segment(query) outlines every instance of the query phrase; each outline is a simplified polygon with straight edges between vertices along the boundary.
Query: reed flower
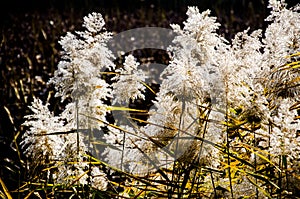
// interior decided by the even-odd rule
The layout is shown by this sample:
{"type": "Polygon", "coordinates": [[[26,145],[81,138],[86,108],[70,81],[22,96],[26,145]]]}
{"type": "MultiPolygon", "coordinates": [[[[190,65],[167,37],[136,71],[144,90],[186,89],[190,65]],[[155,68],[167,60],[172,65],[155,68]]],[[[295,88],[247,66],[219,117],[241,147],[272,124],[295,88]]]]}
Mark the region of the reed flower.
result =
{"type": "MultiPolygon", "coordinates": [[[[76,178],[81,185],[91,185],[94,189],[106,190],[108,183],[105,174],[99,168],[86,161],[87,151],[91,149],[91,141],[95,141],[91,135],[93,131],[106,127],[102,139],[106,142],[105,147],[101,152],[102,158],[112,166],[143,176],[159,171],[159,180],[175,179],[176,166],[188,165],[191,169],[187,175],[192,174],[200,179],[192,180],[179,176],[177,181],[193,184],[200,182],[195,191],[204,190],[211,197],[219,197],[215,186],[224,187],[235,197],[268,195],[266,184],[274,185],[275,189],[279,187],[273,183],[269,183],[269,177],[265,178],[258,171],[264,172],[271,164],[280,173],[284,161],[287,169],[299,170],[300,144],[299,127],[299,65],[300,21],[299,6],[288,9],[284,1],[269,0],[271,14],[266,20],[270,23],[265,30],[256,30],[252,32],[248,29],[239,33],[229,42],[216,33],[220,25],[208,10],[201,13],[197,7],[189,7],[187,13],[188,17],[182,28],[176,24],[171,25],[176,35],[168,51],[171,56],[171,61],[161,74],[162,83],[151,108],[148,112],[150,116],[143,127],[126,117],[120,118],[109,124],[106,116],[113,108],[127,111],[126,107],[112,107],[117,104],[128,104],[138,99],[145,100],[146,82],[147,77],[139,67],[140,65],[132,55],[126,56],[123,68],[115,69],[112,52],[108,49],[107,44],[112,35],[104,29],[104,21],[100,13],[92,13],[84,18],[83,26],[85,30],[67,34],[59,41],[63,48],[63,57],[53,78],[48,82],[56,87],[56,96],[69,101],[62,113],[56,116],[40,100],[35,99],[30,107],[33,113],[25,117],[28,129],[24,134],[21,144],[27,157],[51,165],[57,169],[50,172],[55,183],[72,185],[76,178]],[[116,76],[112,78],[113,83],[109,84],[102,77],[102,72],[107,69],[115,70],[116,76]],[[88,137],[83,135],[83,131],[89,131],[88,137]],[[162,169],[173,173],[162,174],[162,169]],[[112,100],[112,106],[108,106],[107,100],[112,100]],[[85,138],[90,140],[89,146],[85,142],[85,138]]],[[[168,186],[164,186],[163,191],[167,190],[168,186]]],[[[228,193],[221,193],[228,198],[228,193]]],[[[185,185],[180,185],[183,191],[185,185]]]]}
{"type": "Polygon", "coordinates": [[[40,160],[40,162],[49,163],[51,159],[56,159],[61,155],[62,151],[60,150],[64,144],[63,136],[54,134],[48,135],[55,132],[61,132],[69,130],[65,128],[63,119],[56,116],[51,112],[49,111],[48,106],[49,104],[44,105],[41,100],[35,98],[30,107],[29,107],[33,113],[33,114],[25,116],[26,121],[23,125],[29,127],[23,136],[23,139],[20,144],[23,145],[24,153],[34,161],[40,160]]]}
{"type": "Polygon", "coordinates": [[[146,77],[142,70],[138,69],[139,63],[134,60],[134,56],[130,55],[126,57],[125,58],[124,67],[119,69],[116,69],[117,74],[118,75],[112,79],[118,81],[111,86],[113,86],[114,102],[118,102],[120,103],[124,102],[129,103],[129,100],[134,100],[139,98],[141,99],[145,99],[145,97],[143,93],[144,92],[146,87],[144,86],[146,77]]]}

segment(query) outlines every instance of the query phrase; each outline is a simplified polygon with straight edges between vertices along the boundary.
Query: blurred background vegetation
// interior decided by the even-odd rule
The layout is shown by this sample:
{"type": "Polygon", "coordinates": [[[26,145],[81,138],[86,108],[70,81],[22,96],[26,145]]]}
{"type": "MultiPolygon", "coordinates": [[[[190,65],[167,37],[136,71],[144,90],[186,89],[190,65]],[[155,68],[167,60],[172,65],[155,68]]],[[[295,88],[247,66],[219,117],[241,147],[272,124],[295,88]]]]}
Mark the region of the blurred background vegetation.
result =
{"type": "MultiPolygon", "coordinates": [[[[107,1],[101,0],[45,0],[41,1],[35,0],[8,0],[0,2],[0,91],[1,95],[0,100],[0,177],[10,192],[17,194],[19,186],[27,180],[26,162],[18,145],[23,132],[22,125],[24,115],[29,113],[27,106],[31,103],[33,95],[45,101],[49,100],[56,101],[53,97],[53,88],[49,87],[46,83],[53,73],[60,58],[60,47],[58,43],[59,38],[67,32],[81,29],[82,17],[91,12],[99,12],[104,15],[107,30],[116,33],[133,28],[139,27],[152,26],[169,28],[171,23],[182,23],[186,18],[187,6],[198,6],[200,11],[211,9],[213,15],[217,16],[221,26],[219,32],[228,39],[232,38],[235,33],[251,26],[250,30],[261,28],[267,25],[264,20],[268,13],[267,0],[167,0],[128,0],[124,1],[112,0],[107,1]]],[[[59,103],[52,103],[51,109],[55,111],[60,109],[59,103]]],[[[296,2],[289,1],[291,6],[296,2]]]]}

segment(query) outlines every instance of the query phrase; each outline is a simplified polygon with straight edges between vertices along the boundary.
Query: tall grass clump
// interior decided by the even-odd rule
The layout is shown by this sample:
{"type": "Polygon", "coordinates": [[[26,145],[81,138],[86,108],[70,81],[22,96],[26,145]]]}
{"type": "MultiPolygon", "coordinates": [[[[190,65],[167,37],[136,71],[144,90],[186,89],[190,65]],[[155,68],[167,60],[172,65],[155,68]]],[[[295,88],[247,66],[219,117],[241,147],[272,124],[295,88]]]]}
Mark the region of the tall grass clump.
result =
{"type": "Polygon", "coordinates": [[[24,124],[27,128],[21,143],[23,150],[29,161],[28,167],[32,172],[30,181],[20,188],[24,190],[43,190],[53,197],[63,194],[75,195],[81,197],[136,198],[299,198],[300,184],[299,86],[300,22],[299,5],[288,9],[284,1],[269,0],[271,12],[267,19],[268,25],[265,30],[245,31],[239,33],[229,42],[216,32],[220,25],[208,10],[200,13],[197,7],[189,7],[187,13],[188,18],[182,26],[175,24],[170,25],[176,35],[168,51],[172,59],[161,74],[162,82],[150,110],[137,110],[119,105],[147,99],[146,90],[154,91],[145,83],[148,78],[132,54],[125,57],[123,68],[117,68],[113,61],[114,57],[106,44],[113,35],[104,29],[104,21],[100,13],[92,13],[84,18],[83,26],[85,30],[67,34],[59,40],[63,48],[63,56],[54,75],[48,83],[55,86],[56,94],[67,105],[59,115],[54,115],[48,108],[48,104],[38,99],[34,100],[31,106],[32,114],[27,116],[24,124]],[[146,112],[149,116],[147,120],[135,119],[128,112],[146,112]],[[124,112],[122,119],[110,119],[115,110],[124,112]]]}

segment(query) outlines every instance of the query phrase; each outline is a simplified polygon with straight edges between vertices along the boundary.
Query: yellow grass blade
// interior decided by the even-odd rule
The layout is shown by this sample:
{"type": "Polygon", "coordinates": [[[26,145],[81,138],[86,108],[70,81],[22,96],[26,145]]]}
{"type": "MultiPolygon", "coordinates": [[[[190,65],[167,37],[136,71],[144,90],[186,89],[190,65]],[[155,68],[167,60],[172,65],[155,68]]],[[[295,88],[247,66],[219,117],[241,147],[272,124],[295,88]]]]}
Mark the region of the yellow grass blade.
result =
{"type": "Polygon", "coordinates": [[[141,83],[147,88],[154,94],[156,95],[155,91],[148,85],[144,82],[139,82],[141,83]]]}
{"type": "Polygon", "coordinates": [[[264,150],[259,149],[259,148],[248,145],[244,143],[241,143],[241,147],[242,146],[249,151],[253,153],[267,162],[273,166],[280,172],[282,172],[280,168],[277,166],[265,156],[261,154],[271,155],[273,154],[270,154],[264,150]]]}
{"type": "Polygon", "coordinates": [[[300,56],[300,52],[299,52],[286,56],[286,58],[298,56],[300,56]]]}
{"type": "Polygon", "coordinates": [[[148,112],[146,110],[134,109],[126,107],[119,107],[113,106],[109,106],[108,105],[107,110],[114,111],[114,110],[123,111],[128,111],[143,112],[148,112]]]}
{"type": "Polygon", "coordinates": [[[6,197],[8,198],[6,199],[12,199],[12,197],[9,192],[5,184],[0,177],[0,183],[2,187],[6,197]]]}

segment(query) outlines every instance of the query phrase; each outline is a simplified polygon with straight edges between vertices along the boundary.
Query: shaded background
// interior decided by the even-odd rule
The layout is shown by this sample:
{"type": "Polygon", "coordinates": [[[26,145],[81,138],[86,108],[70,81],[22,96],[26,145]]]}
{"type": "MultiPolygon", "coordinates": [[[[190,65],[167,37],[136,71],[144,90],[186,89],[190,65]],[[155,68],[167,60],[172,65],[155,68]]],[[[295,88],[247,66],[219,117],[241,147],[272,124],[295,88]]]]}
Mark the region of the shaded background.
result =
{"type": "MultiPolygon", "coordinates": [[[[241,31],[249,27],[253,30],[265,27],[264,19],[269,12],[266,0],[254,0],[250,1],[242,0],[201,0],[197,1],[187,0],[156,0],[152,1],[146,0],[131,0],[123,1],[111,0],[107,1],[101,0],[72,0],[68,1],[54,0],[8,0],[0,2],[0,28],[1,32],[0,41],[0,158],[0,176],[10,191],[17,191],[18,186],[27,180],[26,161],[22,154],[18,144],[24,131],[21,125],[24,121],[23,116],[30,113],[27,107],[31,102],[34,95],[45,101],[49,98],[52,103],[50,110],[59,111],[62,105],[53,96],[53,89],[45,84],[52,75],[58,62],[61,48],[58,43],[59,38],[67,32],[81,29],[82,17],[91,12],[99,12],[103,14],[108,31],[116,33],[138,27],[152,26],[170,28],[169,24],[174,23],[182,24],[186,17],[187,6],[198,5],[200,12],[211,8],[213,16],[217,16],[221,26],[219,33],[230,40],[236,32],[241,31]]],[[[153,55],[155,59],[162,59],[161,62],[168,63],[168,57],[164,55],[164,51],[153,55]]],[[[294,5],[297,1],[287,1],[290,5],[294,5]]]]}

